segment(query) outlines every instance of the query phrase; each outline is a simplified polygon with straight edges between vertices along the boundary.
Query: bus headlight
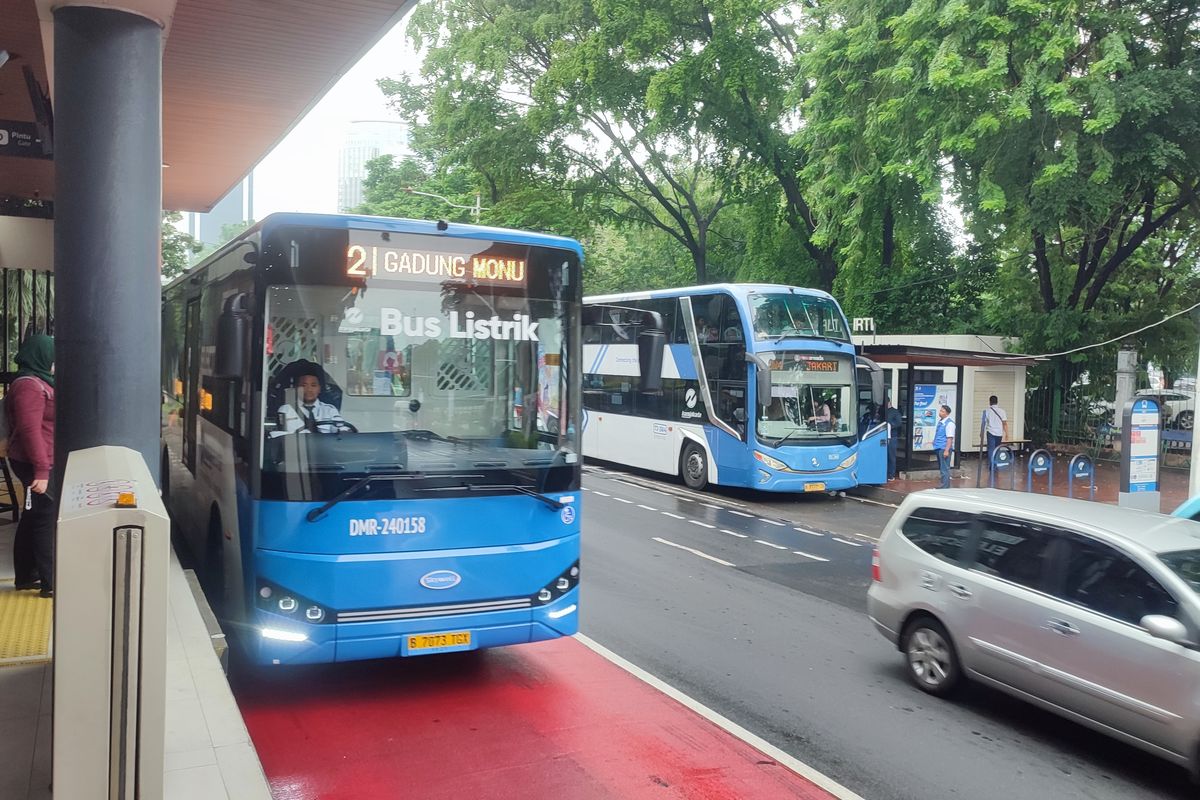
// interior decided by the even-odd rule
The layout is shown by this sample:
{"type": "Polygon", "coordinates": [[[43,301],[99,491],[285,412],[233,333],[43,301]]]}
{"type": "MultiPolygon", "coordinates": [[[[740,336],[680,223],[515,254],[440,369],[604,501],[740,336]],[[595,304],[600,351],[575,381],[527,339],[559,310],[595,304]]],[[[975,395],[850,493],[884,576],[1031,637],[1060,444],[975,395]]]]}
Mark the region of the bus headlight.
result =
{"type": "Polygon", "coordinates": [[[575,562],[565,571],[541,589],[533,596],[534,605],[546,605],[560,598],[578,585],[580,572],[579,562],[575,562]]]}
{"type": "Polygon", "coordinates": [[[758,451],[754,451],[754,458],[769,467],[779,471],[790,471],[787,465],[781,461],[758,451]]]}
{"type": "Polygon", "coordinates": [[[317,603],[301,595],[286,588],[259,578],[256,594],[256,607],[262,611],[294,618],[299,618],[303,609],[303,619],[315,624],[325,622],[329,616],[329,611],[317,603]]]}
{"type": "Polygon", "coordinates": [[[856,464],[858,454],[854,453],[844,460],[839,464],[839,469],[848,469],[852,467],[856,464]]]}

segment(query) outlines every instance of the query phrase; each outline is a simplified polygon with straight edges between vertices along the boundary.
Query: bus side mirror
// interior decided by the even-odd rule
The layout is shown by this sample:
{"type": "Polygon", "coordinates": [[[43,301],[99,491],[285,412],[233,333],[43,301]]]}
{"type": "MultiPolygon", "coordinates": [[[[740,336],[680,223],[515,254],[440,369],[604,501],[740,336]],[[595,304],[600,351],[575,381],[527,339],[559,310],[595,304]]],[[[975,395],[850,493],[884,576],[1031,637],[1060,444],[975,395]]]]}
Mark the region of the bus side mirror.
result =
{"type": "Polygon", "coordinates": [[[873,361],[863,356],[857,355],[855,360],[859,366],[866,368],[870,372],[871,386],[871,398],[876,407],[882,407],[886,397],[885,376],[881,367],[873,361]]]}
{"type": "Polygon", "coordinates": [[[765,407],[769,405],[771,400],[771,385],[770,366],[765,360],[754,354],[747,352],[744,359],[756,367],[756,388],[757,402],[760,407],[765,407]]]}
{"type": "Polygon", "coordinates": [[[249,306],[249,296],[245,293],[239,293],[226,299],[218,324],[214,371],[216,377],[225,378],[241,378],[245,371],[245,360],[249,347],[252,315],[249,306]]]}
{"type": "Polygon", "coordinates": [[[641,380],[640,385],[640,391],[646,393],[662,391],[662,376],[663,354],[666,343],[666,333],[660,329],[643,329],[638,334],[637,338],[638,354],[641,380]]]}

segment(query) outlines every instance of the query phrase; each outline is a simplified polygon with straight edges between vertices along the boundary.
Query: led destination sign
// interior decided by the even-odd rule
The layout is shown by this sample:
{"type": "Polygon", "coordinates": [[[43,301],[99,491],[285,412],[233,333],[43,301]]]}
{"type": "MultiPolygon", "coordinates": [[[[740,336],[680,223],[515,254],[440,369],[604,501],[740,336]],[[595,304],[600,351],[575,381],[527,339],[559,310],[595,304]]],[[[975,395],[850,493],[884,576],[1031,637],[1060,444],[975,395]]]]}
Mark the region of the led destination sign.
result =
{"type": "Polygon", "coordinates": [[[818,358],[794,356],[792,362],[786,364],[783,360],[775,359],[770,362],[771,370],[788,370],[806,372],[839,373],[839,362],[835,360],[826,360],[818,358]]]}
{"type": "Polygon", "coordinates": [[[523,286],[526,280],[527,262],[524,256],[493,251],[469,255],[394,247],[384,244],[352,244],[347,247],[346,275],[356,278],[365,278],[428,281],[450,280],[493,285],[523,286]]]}

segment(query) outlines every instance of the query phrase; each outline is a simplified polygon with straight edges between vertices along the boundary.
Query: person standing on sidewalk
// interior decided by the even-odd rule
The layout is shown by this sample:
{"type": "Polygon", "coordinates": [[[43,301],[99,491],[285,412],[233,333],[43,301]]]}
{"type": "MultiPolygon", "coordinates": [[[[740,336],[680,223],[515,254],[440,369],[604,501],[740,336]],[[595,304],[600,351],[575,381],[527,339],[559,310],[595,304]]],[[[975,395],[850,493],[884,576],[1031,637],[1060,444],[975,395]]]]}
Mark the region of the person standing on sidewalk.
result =
{"type": "Polygon", "coordinates": [[[55,492],[52,484],[55,416],[54,385],[54,340],[47,335],[33,335],[21,345],[15,359],[19,372],[9,389],[4,403],[9,425],[8,459],[14,473],[23,485],[26,493],[25,509],[20,518],[14,541],[13,557],[16,589],[40,588],[42,597],[54,597],[55,492]]]}
{"type": "Polygon", "coordinates": [[[998,396],[992,395],[989,399],[989,405],[983,412],[981,428],[985,431],[987,455],[989,471],[993,468],[992,456],[997,447],[1008,438],[1007,414],[998,404],[998,396]]]}
{"type": "Polygon", "coordinates": [[[897,459],[899,439],[904,424],[902,415],[892,404],[890,398],[885,401],[884,421],[889,425],[888,452],[888,480],[890,481],[898,479],[898,470],[897,459]]]}
{"type": "Polygon", "coordinates": [[[950,417],[952,410],[949,405],[942,405],[938,412],[938,421],[933,442],[939,468],[941,480],[938,488],[943,489],[951,488],[950,469],[956,432],[956,427],[954,422],[950,417]]]}

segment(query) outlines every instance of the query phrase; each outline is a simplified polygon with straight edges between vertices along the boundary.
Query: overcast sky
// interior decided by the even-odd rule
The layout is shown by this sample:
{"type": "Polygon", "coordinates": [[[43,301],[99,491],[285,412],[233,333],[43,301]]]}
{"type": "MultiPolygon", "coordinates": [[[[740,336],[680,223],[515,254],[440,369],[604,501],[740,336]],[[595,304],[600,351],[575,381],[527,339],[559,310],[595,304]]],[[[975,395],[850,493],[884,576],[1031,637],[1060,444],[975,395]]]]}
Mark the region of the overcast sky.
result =
{"type": "Polygon", "coordinates": [[[384,97],[374,82],[381,77],[397,76],[406,71],[413,71],[419,66],[405,44],[403,19],[367,53],[256,168],[253,213],[256,220],[278,211],[337,212],[337,169],[338,151],[351,121],[367,119],[397,119],[387,108],[384,97]]]}

